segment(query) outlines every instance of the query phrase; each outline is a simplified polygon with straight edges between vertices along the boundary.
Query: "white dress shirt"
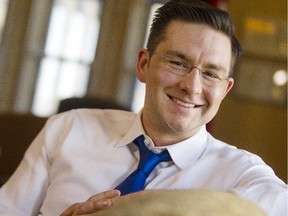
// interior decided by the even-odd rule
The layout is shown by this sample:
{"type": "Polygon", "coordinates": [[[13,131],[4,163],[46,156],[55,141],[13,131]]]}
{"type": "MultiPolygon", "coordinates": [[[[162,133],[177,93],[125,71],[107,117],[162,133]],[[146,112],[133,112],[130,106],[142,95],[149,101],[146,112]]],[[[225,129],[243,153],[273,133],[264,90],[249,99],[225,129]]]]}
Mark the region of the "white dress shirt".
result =
{"type": "MultiPolygon", "coordinates": [[[[139,155],[137,147],[130,142],[140,135],[144,133],[146,146],[156,152],[164,148],[155,147],[152,141],[145,133],[141,123],[141,113],[137,114],[123,111],[88,109],[79,109],[53,116],[47,122],[45,126],[33,142],[25,154],[24,158],[16,171],[9,180],[0,190],[0,216],[22,216],[35,215],[54,216],[58,215],[71,205],[77,202],[83,202],[93,195],[113,188],[123,181],[137,167],[139,155]]],[[[191,138],[167,147],[173,161],[160,163],[153,171],[146,182],[146,189],[189,189],[198,188],[233,191],[258,204],[272,216],[283,216],[287,214],[287,185],[274,175],[273,170],[262,161],[258,156],[236,148],[213,138],[203,126],[199,132],[191,138]]]]}

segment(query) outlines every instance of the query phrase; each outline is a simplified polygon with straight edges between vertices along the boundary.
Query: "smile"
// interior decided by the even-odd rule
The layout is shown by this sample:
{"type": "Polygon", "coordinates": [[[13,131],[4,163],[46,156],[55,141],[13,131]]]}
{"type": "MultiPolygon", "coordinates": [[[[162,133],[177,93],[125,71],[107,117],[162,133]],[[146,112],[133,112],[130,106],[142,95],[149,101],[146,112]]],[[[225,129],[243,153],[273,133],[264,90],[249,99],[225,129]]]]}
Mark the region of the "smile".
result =
{"type": "Polygon", "coordinates": [[[182,101],[173,97],[170,97],[174,103],[175,102],[177,104],[187,108],[189,108],[200,107],[198,106],[197,105],[185,102],[182,101]]]}

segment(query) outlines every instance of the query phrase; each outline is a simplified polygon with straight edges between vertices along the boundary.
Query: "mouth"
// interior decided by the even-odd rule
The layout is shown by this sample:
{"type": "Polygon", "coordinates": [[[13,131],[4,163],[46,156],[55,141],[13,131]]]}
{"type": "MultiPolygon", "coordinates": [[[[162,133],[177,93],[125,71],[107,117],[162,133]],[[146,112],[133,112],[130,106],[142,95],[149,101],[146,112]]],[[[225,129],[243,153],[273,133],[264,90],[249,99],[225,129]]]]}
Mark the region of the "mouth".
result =
{"type": "Polygon", "coordinates": [[[203,105],[200,105],[192,103],[185,102],[176,98],[172,97],[173,96],[168,96],[172,101],[178,105],[179,105],[186,108],[198,108],[202,106],[203,105]]]}

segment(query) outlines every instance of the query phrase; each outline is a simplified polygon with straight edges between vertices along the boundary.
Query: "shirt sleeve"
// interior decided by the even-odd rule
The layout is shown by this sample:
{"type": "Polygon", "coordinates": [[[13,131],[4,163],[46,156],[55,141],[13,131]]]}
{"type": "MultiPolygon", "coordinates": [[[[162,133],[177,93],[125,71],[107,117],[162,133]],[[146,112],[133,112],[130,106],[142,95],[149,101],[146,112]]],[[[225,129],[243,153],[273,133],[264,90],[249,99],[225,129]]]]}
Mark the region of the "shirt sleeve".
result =
{"type": "Polygon", "coordinates": [[[271,168],[267,165],[257,156],[253,156],[248,159],[245,163],[243,159],[242,168],[241,172],[242,174],[239,180],[238,184],[232,191],[250,200],[259,206],[270,216],[287,216],[287,204],[288,194],[287,185],[281,180],[277,177],[271,168]]]}
{"type": "MultiPolygon", "coordinates": [[[[43,128],[33,141],[25,153],[23,158],[17,169],[6,183],[0,188],[0,216],[8,216],[38,215],[42,203],[45,197],[47,189],[49,185],[49,174],[53,158],[66,132],[59,128],[65,128],[63,124],[66,126],[69,121],[69,115],[63,118],[62,116],[55,116],[49,119],[43,128]]],[[[68,126],[66,130],[70,130],[68,126]]]]}
{"type": "Polygon", "coordinates": [[[288,205],[287,198],[288,200],[287,185],[286,188],[282,187],[281,189],[280,185],[277,189],[276,185],[268,185],[262,184],[264,185],[258,185],[252,186],[248,188],[242,189],[244,188],[238,188],[233,191],[236,192],[236,193],[246,198],[247,198],[256,204],[260,207],[270,216],[287,216],[288,214],[287,203],[288,205]]]}
{"type": "Polygon", "coordinates": [[[0,215],[35,215],[35,211],[39,208],[41,202],[45,196],[44,192],[48,185],[48,177],[49,163],[47,159],[47,154],[44,147],[44,143],[45,129],[43,129],[34,140],[31,145],[26,152],[23,159],[14,173],[7,182],[7,183],[3,185],[0,191],[0,215]]]}

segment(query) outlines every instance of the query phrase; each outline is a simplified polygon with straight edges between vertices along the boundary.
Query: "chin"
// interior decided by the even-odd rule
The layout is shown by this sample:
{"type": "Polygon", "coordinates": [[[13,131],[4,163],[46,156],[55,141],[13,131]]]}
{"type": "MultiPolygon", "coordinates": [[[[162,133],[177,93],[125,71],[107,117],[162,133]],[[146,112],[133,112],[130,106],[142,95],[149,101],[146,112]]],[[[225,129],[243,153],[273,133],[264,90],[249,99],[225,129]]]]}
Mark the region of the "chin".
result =
{"type": "Polygon", "coordinates": [[[187,123],[188,124],[183,124],[183,122],[177,123],[176,121],[172,121],[171,124],[168,124],[169,128],[173,131],[177,133],[185,133],[191,130],[191,126],[187,123]]]}

